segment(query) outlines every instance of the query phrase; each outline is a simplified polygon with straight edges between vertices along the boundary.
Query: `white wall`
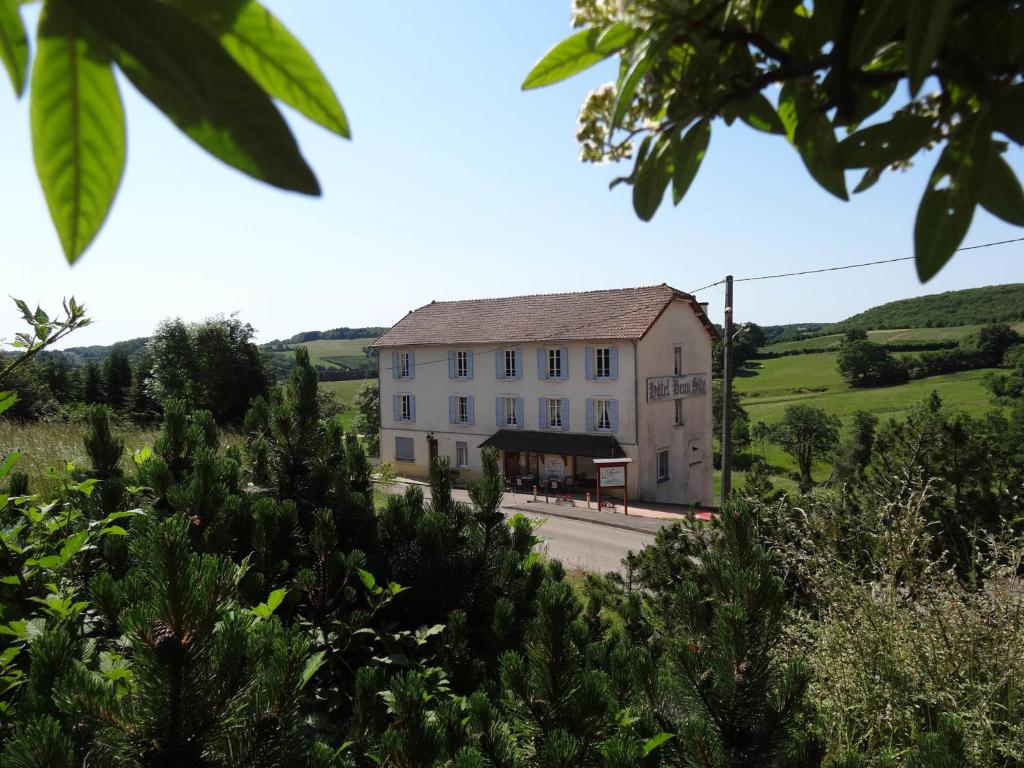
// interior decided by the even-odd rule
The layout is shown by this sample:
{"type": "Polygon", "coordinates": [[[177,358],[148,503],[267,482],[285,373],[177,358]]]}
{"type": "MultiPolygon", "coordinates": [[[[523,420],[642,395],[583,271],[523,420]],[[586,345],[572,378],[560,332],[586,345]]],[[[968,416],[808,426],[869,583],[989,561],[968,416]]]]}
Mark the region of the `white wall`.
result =
{"type": "Polygon", "coordinates": [[[538,403],[540,397],[569,398],[569,432],[586,433],[586,399],[591,398],[617,399],[619,404],[619,429],[614,435],[629,455],[634,455],[636,441],[635,374],[633,345],[630,341],[596,342],[557,342],[513,345],[522,349],[522,374],[519,380],[496,378],[494,345],[461,347],[423,346],[411,347],[415,357],[415,374],[413,379],[394,379],[391,374],[392,348],[380,348],[381,428],[381,459],[395,463],[398,473],[425,476],[428,466],[427,434],[432,433],[438,440],[438,455],[451,457],[454,463],[456,441],[464,439],[469,443],[470,471],[480,470],[480,443],[496,431],[495,399],[500,396],[515,396],[524,398],[525,430],[539,430],[538,403]],[[588,347],[613,346],[618,347],[618,375],[616,380],[590,380],[586,378],[585,351],[588,347]],[[568,348],[568,380],[545,380],[538,377],[538,348],[557,347],[568,348]],[[449,424],[448,395],[467,395],[475,398],[475,424],[466,426],[449,424]],[[468,349],[474,352],[473,379],[448,379],[448,349],[468,349]],[[397,392],[415,395],[416,423],[394,422],[391,397],[397,392]],[[394,461],[395,435],[415,438],[415,464],[394,461]]]}
{"type": "Polygon", "coordinates": [[[639,460],[639,493],[646,499],[676,503],[713,503],[711,366],[712,362],[712,340],[692,308],[683,300],[674,300],[637,345],[639,460]],[[674,425],[674,400],[647,403],[646,378],[674,375],[674,348],[677,344],[683,347],[683,374],[707,373],[708,394],[690,396],[683,400],[683,427],[674,425]],[[657,483],[656,451],[666,446],[669,450],[670,471],[668,482],[657,483]]]}

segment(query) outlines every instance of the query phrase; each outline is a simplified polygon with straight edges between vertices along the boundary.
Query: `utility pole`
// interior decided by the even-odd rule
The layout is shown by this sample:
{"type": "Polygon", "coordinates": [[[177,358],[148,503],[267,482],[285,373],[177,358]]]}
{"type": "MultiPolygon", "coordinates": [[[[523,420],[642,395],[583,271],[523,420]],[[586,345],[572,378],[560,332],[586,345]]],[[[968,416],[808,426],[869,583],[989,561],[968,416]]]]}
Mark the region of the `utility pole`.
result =
{"type": "Polygon", "coordinates": [[[733,340],[734,335],[733,324],[733,275],[727,275],[725,279],[724,343],[723,350],[722,424],[721,451],[721,503],[723,507],[730,495],[731,485],[732,443],[732,413],[731,409],[733,368],[732,362],[733,340]]]}

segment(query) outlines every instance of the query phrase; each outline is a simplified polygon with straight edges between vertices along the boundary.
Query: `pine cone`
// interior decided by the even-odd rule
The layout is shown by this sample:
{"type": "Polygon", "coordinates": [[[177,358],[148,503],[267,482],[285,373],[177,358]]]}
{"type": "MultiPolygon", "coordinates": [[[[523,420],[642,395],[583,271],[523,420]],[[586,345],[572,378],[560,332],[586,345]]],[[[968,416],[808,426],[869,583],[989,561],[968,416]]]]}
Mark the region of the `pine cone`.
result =
{"type": "Polygon", "coordinates": [[[156,621],[153,626],[151,633],[151,643],[155,650],[157,657],[161,662],[170,664],[181,662],[183,655],[183,646],[181,640],[173,628],[161,621],[156,621]]]}
{"type": "Polygon", "coordinates": [[[697,679],[697,688],[700,690],[706,690],[712,685],[713,679],[713,671],[709,668],[704,671],[697,679]]]}

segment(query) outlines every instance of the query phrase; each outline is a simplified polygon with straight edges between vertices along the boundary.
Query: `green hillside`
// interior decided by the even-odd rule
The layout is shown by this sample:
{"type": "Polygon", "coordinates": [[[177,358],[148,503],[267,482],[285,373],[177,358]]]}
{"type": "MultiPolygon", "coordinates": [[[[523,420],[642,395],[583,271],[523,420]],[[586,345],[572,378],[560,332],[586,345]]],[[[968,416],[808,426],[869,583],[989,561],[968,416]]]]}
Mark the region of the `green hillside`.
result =
{"type": "MultiPolygon", "coordinates": [[[[900,328],[881,330],[871,330],[867,332],[869,340],[881,344],[923,343],[947,341],[959,341],[980,329],[982,324],[972,324],[953,327],[932,327],[900,328]]],[[[819,350],[838,349],[843,338],[842,334],[837,333],[828,335],[772,344],[761,348],[766,352],[778,353],[801,350],[819,350]]],[[[1024,334],[1024,320],[1012,325],[1018,332],[1024,334]]]]}
{"type": "Polygon", "coordinates": [[[875,329],[947,327],[984,324],[994,322],[1010,322],[1024,319],[1024,284],[1006,284],[953,291],[896,301],[874,307],[851,317],[828,330],[843,330],[848,328],[875,329]]]}
{"type": "Polygon", "coordinates": [[[991,368],[914,380],[904,384],[888,387],[852,389],[842,379],[836,368],[836,353],[818,353],[751,362],[749,374],[735,378],[735,386],[752,421],[776,422],[781,419],[786,407],[797,402],[819,407],[847,422],[856,410],[867,410],[882,419],[901,416],[933,391],[937,391],[947,405],[973,415],[981,415],[996,408],[991,402],[991,393],[983,386],[983,379],[991,368]]]}

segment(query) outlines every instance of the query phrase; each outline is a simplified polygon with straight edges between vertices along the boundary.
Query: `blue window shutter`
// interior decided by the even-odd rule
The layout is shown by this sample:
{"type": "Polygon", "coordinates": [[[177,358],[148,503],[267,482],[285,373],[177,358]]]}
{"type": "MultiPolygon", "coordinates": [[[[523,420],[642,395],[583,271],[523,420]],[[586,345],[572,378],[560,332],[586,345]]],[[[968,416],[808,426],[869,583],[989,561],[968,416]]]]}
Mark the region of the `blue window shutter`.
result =
{"type": "Polygon", "coordinates": [[[398,422],[401,418],[401,406],[400,395],[396,394],[393,394],[393,421],[398,422]]]}
{"type": "Polygon", "coordinates": [[[504,379],[504,356],[505,352],[504,349],[499,349],[495,351],[495,363],[496,379],[504,379]]]}
{"type": "Polygon", "coordinates": [[[562,427],[563,431],[568,431],[570,428],[570,423],[569,400],[568,398],[561,398],[562,422],[562,427]]]}
{"type": "Polygon", "coordinates": [[[613,398],[610,402],[610,412],[611,432],[617,433],[619,428],[619,417],[618,400],[613,398]]]}
{"type": "Polygon", "coordinates": [[[409,357],[409,379],[415,379],[415,360],[414,353],[415,352],[411,351],[408,353],[409,357]]]}
{"type": "Polygon", "coordinates": [[[514,351],[515,359],[515,369],[516,375],[514,378],[518,380],[523,378],[523,354],[521,348],[517,347],[514,351]]]}
{"type": "Polygon", "coordinates": [[[475,423],[475,416],[474,397],[469,395],[467,402],[467,413],[468,423],[471,425],[475,423]]]}
{"type": "Polygon", "coordinates": [[[499,396],[495,398],[496,408],[496,424],[499,428],[504,426],[503,419],[503,414],[502,410],[503,398],[499,396]]]}
{"type": "Polygon", "coordinates": [[[561,380],[568,380],[569,376],[569,351],[567,347],[562,347],[560,352],[561,358],[561,380]]]}
{"type": "Polygon", "coordinates": [[[416,422],[416,416],[415,395],[409,395],[410,405],[410,422],[416,422]]]}
{"type": "Polygon", "coordinates": [[[517,426],[521,428],[524,426],[524,400],[521,396],[514,399],[514,410],[517,426]]]}
{"type": "Polygon", "coordinates": [[[451,394],[448,399],[449,399],[449,423],[453,424],[457,423],[457,397],[451,394]]]}
{"type": "Polygon", "coordinates": [[[448,378],[453,380],[456,376],[456,352],[453,350],[448,350],[448,378]]]}
{"type": "Polygon", "coordinates": [[[614,346],[609,348],[610,368],[610,378],[614,380],[618,378],[618,353],[617,347],[614,346]]]}
{"type": "Polygon", "coordinates": [[[543,380],[548,378],[548,372],[546,364],[547,350],[543,348],[538,348],[538,378],[543,380]]]}
{"type": "Polygon", "coordinates": [[[467,364],[466,369],[467,374],[466,378],[471,379],[473,378],[473,363],[474,355],[473,351],[466,351],[467,360],[467,364]]]}
{"type": "Polygon", "coordinates": [[[391,354],[391,371],[393,380],[399,378],[398,356],[398,352],[394,350],[391,354]]]}
{"type": "Polygon", "coordinates": [[[585,374],[587,380],[593,380],[594,376],[593,365],[593,348],[589,346],[585,348],[585,374]]]}
{"type": "Polygon", "coordinates": [[[594,431],[594,400],[589,397],[586,401],[586,430],[590,432],[594,431]]]}
{"type": "Polygon", "coordinates": [[[538,400],[538,425],[539,429],[543,430],[548,428],[547,415],[547,399],[541,396],[538,400]]]}

